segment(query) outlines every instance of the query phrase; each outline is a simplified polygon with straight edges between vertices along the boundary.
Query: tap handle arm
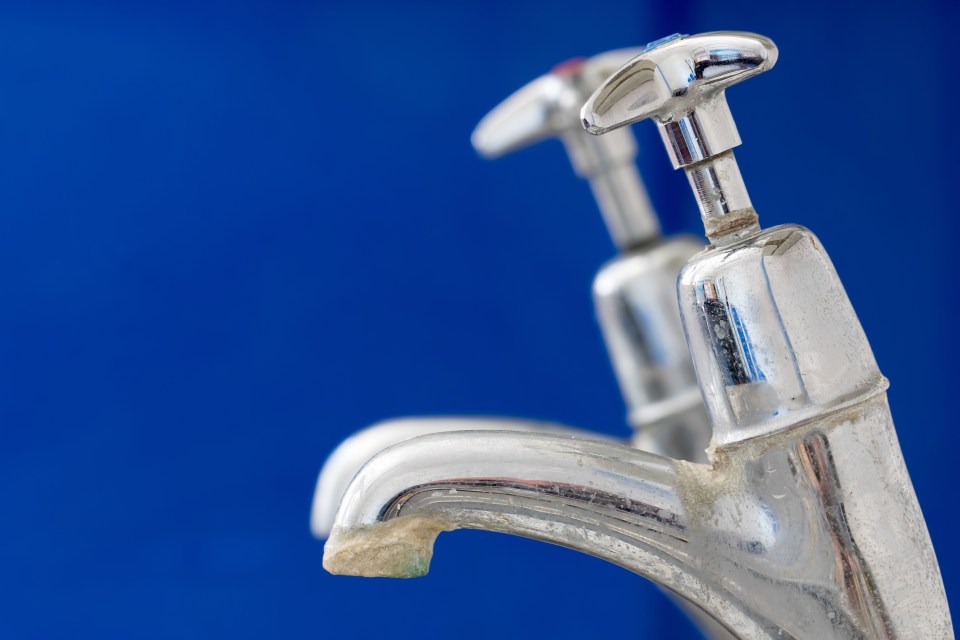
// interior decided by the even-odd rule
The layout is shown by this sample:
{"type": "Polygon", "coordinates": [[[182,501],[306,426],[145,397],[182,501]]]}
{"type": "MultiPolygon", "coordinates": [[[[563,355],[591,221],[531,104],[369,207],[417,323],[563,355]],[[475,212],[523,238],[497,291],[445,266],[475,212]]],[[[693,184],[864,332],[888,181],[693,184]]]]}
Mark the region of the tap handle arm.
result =
{"type": "Polygon", "coordinates": [[[472,136],[473,147],[485,158],[495,158],[549,138],[559,138],[563,142],[576,174],[589,181],[608,228],[620,250],[629,250],[659,236],[659,224],[634,163],[637,152],[636,140],[629,128],[601,138],[585,134],[580,124],[579,109],[586,97],[623,63],[640,53],[642,48],[612,50],[589,58],[579,58],[560,64],[549,73],[534,80],[511,95],[481,120],[472,136]]]}
{"type": "Polygon", "coordinates": [[[588,58],[575,58],[556,66],[548,73],[533,80],[512,94],[486,115],[473,132],[472,143],[479,154],[491,160],[549,138],[580,131],[579,112],[585,98],[607,77],[625,62],[642,52],[643,48],[626,48],[607,52],[588,58]]]}
{"type": "Polygon", "coordinates": [[[742,32],[715,32],[692,36],[672,36],[649,46],[647,50],[617,70],[588,99],[581,112],[582,124],[591,133],[598,134],[649,118],[657,120],[675,168],[696,163],[729,150],[741,142],[724,96],[724,89],[772,68],[779,52],[773,42],[763,36],[742,32]]]}
{"type": "Polygon", "coordinates": [[[727,87],[772,68],[777,59],[778,50],[772,41],[762,36],[743,32],[716,32],[692,36],[673,36],[648,45],[647,50],[614,72],[585,103],[581,112],[582,124],[590,133],[601,134],[647,118],[655,119],[674,168],[684,167],[703,219],[707,236],[715,246],[728,244],[760,229],[759,222],[731,150],[742,142],[724,96],[727,87]]]}

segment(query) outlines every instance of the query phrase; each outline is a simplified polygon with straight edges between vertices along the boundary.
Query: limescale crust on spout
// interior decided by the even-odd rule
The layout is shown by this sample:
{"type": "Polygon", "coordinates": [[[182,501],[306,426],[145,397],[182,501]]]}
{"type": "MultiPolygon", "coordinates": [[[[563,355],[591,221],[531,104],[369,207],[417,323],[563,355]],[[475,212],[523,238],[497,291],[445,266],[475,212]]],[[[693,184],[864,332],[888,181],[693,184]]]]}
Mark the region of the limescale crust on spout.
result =
{"type": "Polygon", "coordinates": [[[332,574],[368,577],[410,578],[421,577],[427,574],[432,556],[434,543],[440,532],[453,530],[458,528],[440,517],[418,515],[351,527],[335,527],[324,547],[323,568],[332,574]]]}

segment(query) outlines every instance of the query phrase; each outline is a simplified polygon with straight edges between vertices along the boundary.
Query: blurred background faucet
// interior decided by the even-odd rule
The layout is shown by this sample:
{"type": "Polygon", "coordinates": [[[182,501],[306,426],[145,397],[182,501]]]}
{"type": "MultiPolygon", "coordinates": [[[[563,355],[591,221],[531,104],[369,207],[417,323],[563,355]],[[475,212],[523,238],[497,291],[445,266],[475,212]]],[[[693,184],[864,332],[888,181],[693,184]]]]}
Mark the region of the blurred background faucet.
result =
{"type": "Polygon", "coordinates": [[[740,638],[953,638],[951,619],[935,554],[901,453],[886,398],[887,383],[827,253],[811,231],[793,224],[762,230],[731,150],[741,142],[725,99],[725,88],[771,68],[779,55],[772,41],[754,34],[732,32],[666,39],[621,67],[585,102],[582,124],[598,135],[649,117],[656,121],[675,167],[685,168],[712,245],[685,263],[678,282],[681,317],[713,429],[709,465],[669,459],[622,445],[549,434],[486,432],[441,433],[417,437],[385,450],[362,469],[345,493],[323,559],[332,573],[409,578],[426,574],[437,533],[462,528],[488,529],[553,542],[614,562],[681,594],[740,638]]]}
{"type": "Polygon", "coordinates": [[[595,310],[634,431],[634,443],[638,448],[688,460],[705,460],[704,451],[710,439],[709,426],[682,331],[675,296],[676,275],[684,262],[704,246],[693,236],[661,237],[660,225],[636,167],[637,142],[628,127],[600,137],[587,134],[580,123],[579,107],[608,75],[644,49],[615,50],[589,59],[575,59],[554,67],[552,72],[535,80],[511,95],[480,122],[471,139],[479,154],[492,159],[548,138],[559,138],[567,151],[576,174],[589,182],[609,232],[621,253],[600,270],[593,283],[595,310]]]}
{"type": "MultiPolygon", "coordinates": [[[[662,239],[659,224],[636,167],[637,144],[628,128],[603,137],[593,136],[583,130],[579,113],[584,101],[608,75],[644,49],[617,50],[565,62],[515,92],[483,118],[472,135],[473,145],[483,157],[494,158],[553,136],[562,140],[578,176],[588,179],[612,238],[622,253],[598,273],[593,284],[596,313],[619,384],[628,407],[628,420],[635,430],[634,446],[672,457],[703,462],[710,435],[709,425],[684,339],[674,292],[677,274],[684,261],[703,247],[702,242],[688,235],[662,239]]],[[[341,496],[360,467],[384,448],[408,438],[441,431],[486,430],[549,432],[608,440],[602,434],[519,418],[441,417],[407,417],[380,423],[349,437],[330,455],[318,478],[310,524],[316,537],[328,537],[341,496]]]]}

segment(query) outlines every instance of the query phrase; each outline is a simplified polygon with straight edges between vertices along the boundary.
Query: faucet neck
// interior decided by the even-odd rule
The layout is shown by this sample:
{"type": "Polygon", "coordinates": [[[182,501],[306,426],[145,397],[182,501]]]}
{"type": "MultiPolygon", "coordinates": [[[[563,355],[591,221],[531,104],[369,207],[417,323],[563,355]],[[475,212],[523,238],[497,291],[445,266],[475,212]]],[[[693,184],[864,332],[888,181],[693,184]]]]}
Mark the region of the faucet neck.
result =
{"type": "Polygon", "coordinates": [[[732,150],[684,167],[691,188],[696,198],[707,237],[714,246],[724,246],[760,230],[758,217],[753,207],[732,150]]]}
{"type": "Polygon", "coordinates": [[[658,220],[635,164],[637,149],[635,139],[629,130],[624,129],[602,137],[592,136],[579,129],[573,129],[561,136],[575,172],[579,177],[588,180],[608,230],[615,244],[621,252],[629,251],[659,237],[661,232],[658,220]]]}
{"type": "Polygon", "coordinates": [[[707,236],[714,246],[723,246],[760,229],[758,221],[732,149],[742,143],[722,90],[684,115],[658,121],[658,128],[674,168],[683,167],[699,208],[707,236]]]}

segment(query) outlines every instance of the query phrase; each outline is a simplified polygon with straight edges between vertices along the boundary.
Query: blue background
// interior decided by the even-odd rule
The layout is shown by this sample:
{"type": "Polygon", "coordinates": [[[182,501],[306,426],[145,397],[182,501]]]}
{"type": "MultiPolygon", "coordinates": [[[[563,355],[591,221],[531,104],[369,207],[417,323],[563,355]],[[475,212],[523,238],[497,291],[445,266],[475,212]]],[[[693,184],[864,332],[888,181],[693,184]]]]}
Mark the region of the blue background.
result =
{"type": "MultiPolygon", "coordinates": [[[[764,225],[798,221],[815,230],[830,251],[892,386],[890,394],[903,448],[939,555],[948,594],[960,594],[960,558],[953,473],[957,450],[955,304],[956,134],[952,129],[958,11],[947,3],[608,1],[601,3],[395,3],[4,3],[0,8],[0,488],[0,638],[155,638],[460,637],[678,637],[694,633],[664,597],[638,576],[562,548],[472,530],[441,536],[430,577],[412,582],[329,577],[321,568],[322,545],[307,532],[314,478],[327,453],[347,434],[381,418],[408,414],[469,413],[542,417],[626,436],[622,406],[588,302],[591,276],[614,252],[585,184],[574,179],[559,143],[550,142],[493,163],[476,159],[468,140],[473,124],[501,98],[568,57],[644,43],[671,33],[743,28],[771,36],[782,51],[776,70],[729,92],[744,143],[737,155],[764,225]]],[[[637,126],[647,184],[669,232],[700,229],[682,172],[672,172],[652,125],[637,126]]]]}

